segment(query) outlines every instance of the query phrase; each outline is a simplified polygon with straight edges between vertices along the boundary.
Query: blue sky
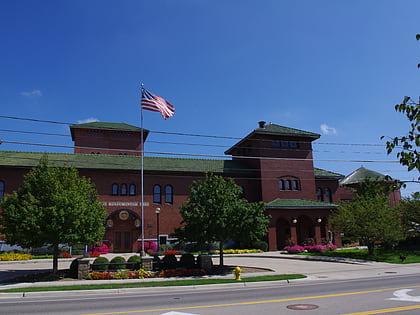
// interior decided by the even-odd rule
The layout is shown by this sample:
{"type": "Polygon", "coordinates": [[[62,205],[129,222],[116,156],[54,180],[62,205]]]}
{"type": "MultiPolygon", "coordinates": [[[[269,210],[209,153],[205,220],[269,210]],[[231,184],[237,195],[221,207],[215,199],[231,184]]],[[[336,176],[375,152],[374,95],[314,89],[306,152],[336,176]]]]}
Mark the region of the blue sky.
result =
{"type": "MultiPolygon", "coordinates": [[[[420,1],[356,0],[350,1],[215,0],[57,1],[0,1],[0,99],[1,115],[73,123],[95,120],[140,125],[140,82],[152,92],[165,98],[176,106],[175,117],[163,121],[158,113],[144,112],[144,127],[153,131],[207,135],[240,138],[250,133],[260,120],[322,134],[321,138],[314,143],[315,166],[346,175],[361,166],[407,181],[417,178],[418,172],[409,173],[395,161],[396,156],[387,156],[381,137],[403,135],[408,131],[408,121],[393,108],[406,94],[417,99],[420,70],[415,67],[420,60],[420,43],[415,40],[415,35],[420,32],[420,1]]],[[[0,118],[0,150],[73,152],[70,148],[15,144],[11,141],[72,146],[68,125],[0,118]],[[47,135],[24,133],[19,131],[55,134],[47,135]]],[[[156,152],[220,155],[238,140],[229,139],[180,136],[151,133],[145,150],[156,152]]],[[[409,184],[402,194],[406,195],[419,190],[419,184],[409,184]]]]}

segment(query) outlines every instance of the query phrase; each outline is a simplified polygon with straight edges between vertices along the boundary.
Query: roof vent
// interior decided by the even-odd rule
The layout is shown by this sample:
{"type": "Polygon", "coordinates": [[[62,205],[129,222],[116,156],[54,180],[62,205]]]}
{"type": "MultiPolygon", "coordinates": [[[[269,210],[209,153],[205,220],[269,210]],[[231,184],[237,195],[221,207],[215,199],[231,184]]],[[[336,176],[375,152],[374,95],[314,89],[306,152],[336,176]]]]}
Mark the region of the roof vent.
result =
{"type": "Polygon", "coordinates": [[[265,128],[265,126],[266,122],[264,121],[259,121],[258,124],[259,124],[259,128],[265,128]]]}

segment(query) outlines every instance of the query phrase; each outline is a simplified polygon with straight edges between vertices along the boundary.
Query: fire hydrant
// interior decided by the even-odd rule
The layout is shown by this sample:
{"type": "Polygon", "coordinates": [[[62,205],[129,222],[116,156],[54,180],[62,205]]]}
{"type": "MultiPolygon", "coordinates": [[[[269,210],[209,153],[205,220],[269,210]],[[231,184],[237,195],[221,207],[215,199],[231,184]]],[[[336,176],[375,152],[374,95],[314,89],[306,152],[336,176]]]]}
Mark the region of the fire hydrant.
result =
{"type": "Polygon", "coordinates": [[[235,276],[235,280],[239,281],[243,280],[241,278],[242,269],[238,266],[239,267],[235,267],[233,271],[233,272],[235,276]]]}

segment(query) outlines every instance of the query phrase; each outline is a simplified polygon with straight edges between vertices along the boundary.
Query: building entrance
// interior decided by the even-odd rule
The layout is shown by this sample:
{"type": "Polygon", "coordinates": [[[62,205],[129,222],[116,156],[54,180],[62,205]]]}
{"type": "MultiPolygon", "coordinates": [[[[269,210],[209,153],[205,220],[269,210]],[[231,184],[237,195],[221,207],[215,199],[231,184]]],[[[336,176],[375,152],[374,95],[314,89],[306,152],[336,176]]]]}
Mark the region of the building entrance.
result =
{"type": "Polygon", "coordinates": [[[114,252],[131,252],[132,250],[132,239],[130,231],[116,231],[114,235],[114,252]]]}

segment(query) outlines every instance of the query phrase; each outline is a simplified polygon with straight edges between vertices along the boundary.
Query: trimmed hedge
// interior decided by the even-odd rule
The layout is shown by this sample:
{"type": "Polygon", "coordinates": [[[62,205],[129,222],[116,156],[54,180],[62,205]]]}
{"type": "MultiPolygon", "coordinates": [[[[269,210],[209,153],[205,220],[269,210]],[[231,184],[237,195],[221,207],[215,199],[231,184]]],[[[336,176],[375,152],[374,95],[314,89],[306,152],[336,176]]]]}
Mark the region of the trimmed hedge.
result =
{"type": "Polygon", "coordinates": [[[117,257],[112,258],[110,262],[112,264],[116,264],[114,265],[110,265],[110,269],[115,270],[122,269],[126,269],[126,265],[125,263],[126,261],[124,257],[120,256],[115,256],[117,257]]]}
{"type": "Polygon", "coordinates": [[[109,269],[109,264],[108,266],[109,260],[105,257],[97,257],[94,261],[92,265],[92,270],[98,270],[105,271],[109,269]],[[94,265],[96,264],[106,264],[104,265],[94,265]]]}
{"type": "Polygon", "coordinates": [[[127,262],[134,262],[137,264],[128,264],[127,266],[128,268],[133,270],[137,270],[141,268],[141,259],[139,255],[134,255],[128,258],[127,262]]]}

